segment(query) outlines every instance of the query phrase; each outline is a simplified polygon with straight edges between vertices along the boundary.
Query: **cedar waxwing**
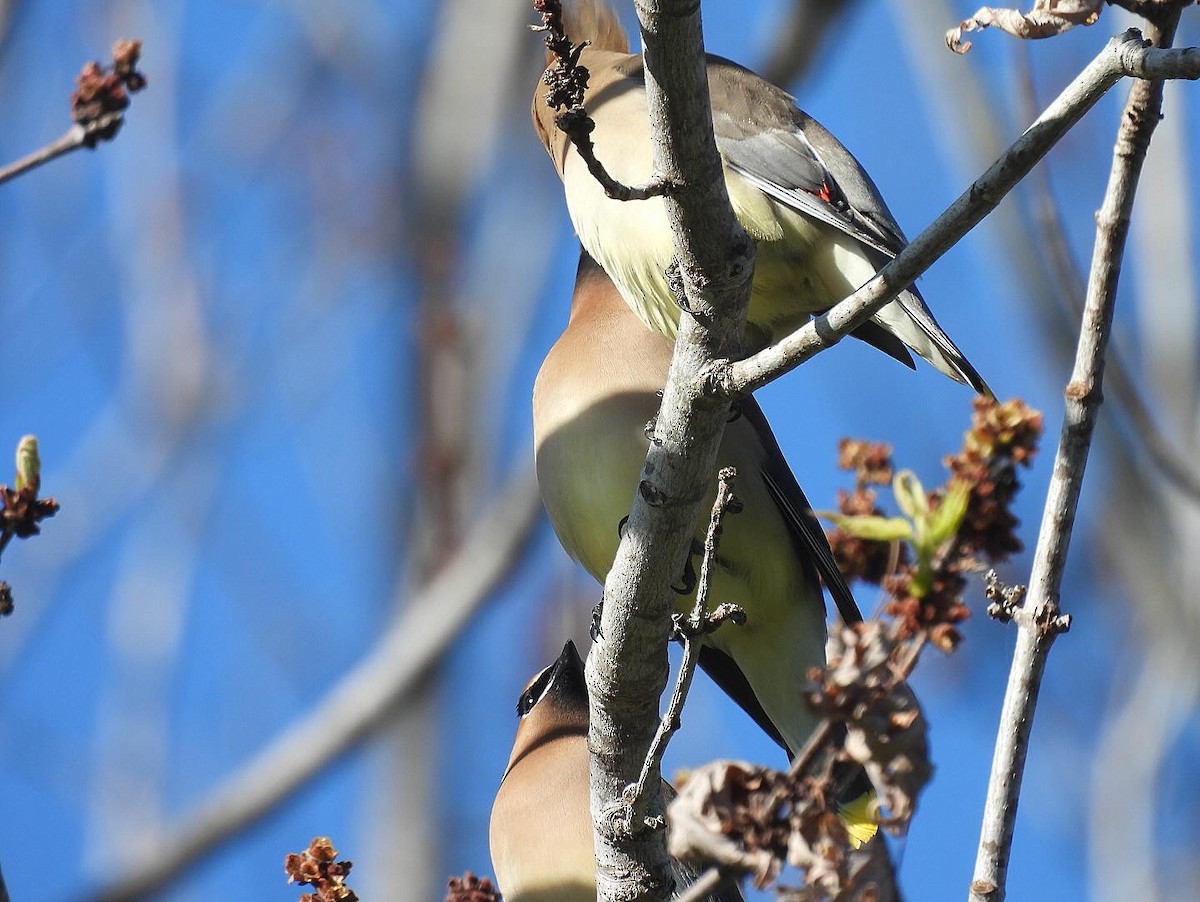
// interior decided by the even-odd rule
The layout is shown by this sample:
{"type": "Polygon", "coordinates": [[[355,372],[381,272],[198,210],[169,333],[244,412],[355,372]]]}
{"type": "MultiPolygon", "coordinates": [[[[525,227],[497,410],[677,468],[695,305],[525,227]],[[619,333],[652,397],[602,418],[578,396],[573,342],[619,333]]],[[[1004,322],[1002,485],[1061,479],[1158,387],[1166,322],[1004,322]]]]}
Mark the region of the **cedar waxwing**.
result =
{"type": "MultiPolygon", "coordinates": [[[[798,108],[792,96],[735,63],[710,55],[707,59],[714,131],[732,207],[744,230],[757,241],[757,257],[748,314],[747,340],[755,345],[777,340],[802,325],[811,315],[827,309],[865,283],[908,242],[869,176],[834,136],[798,108]]],[[[662,198],[624,202],[608,198],[565,133],[558,129],[540,86],[533,103],[534,125],[562,179],[570,216],[582,245],[608,273],[643,323],[673,339],[680,313],[665,276],[675,252],[662,198]]],[[[573,42],[590,41],[578,60],[591,73],[583,104],[596,124],[592,137],[598,158],[614,178],[627,185],[642,185],[654,174],[642,56],[629,53],[628,39],[614,13],[600,0],[573,0],[564,6],[567,33],[573,42]]],[[[911,348],[940,371],[986,395],[992,395],[982,378],[939,326],[914,286],[886,305],[854,333],[912,368],[911,348]]]]}
{"type": "MultiPolygon", "coordinates": [[[[825,665],[826,618],[820,579],[828,586],[845,622],[861,621],[861,615],[832,557],[828,543],[753,397],[738,401],[719,448],[718,465],[738,468],[732,491],[744,503],[742,512],[726,517],[712,582],[711,605],[733,601],[748,613],[745,625],[726,624],[705,639],[699,665],[779,743],[792,752],[799,751],[817,721],[802,697],[809,667],[825,665]]],[[[568,326],[546,357],[535,383],[533,399],[536,469],[542,498],[553,527],[567,552],[603,583],[619,545],[619,526],[631,506],[648,448],[646,425],[657,413],[672,354],[671,340],[647,329],[627,308],[608,276],[584,253],[580,262],[568,326]]],[[[679,596],[678,610],[690,611],[694,586],[679,596]]],[[[703,517],[696,536],[702,541],[709,518],[703,517]]],[[[708,496],[709,507],[715,495],[715,483],[708,496]]]]}
{"type": "MultiPolygon", "coordinates": [[[[509,762],[492,808],[489,835],[491,855],[498,886],[506,902],[594,902],[596,895],[587,741],[589,706],[583,663],[572,641],[567,642],[559,658],[531,680],[517,701],[518,725],[509,762]]],[[[676,890],[681,892],[699,875],[685,865],[674,862],[676,890]]],[[[714,902],[742,902],[742,894],[735,887],[710,898],[714,902]]]]}

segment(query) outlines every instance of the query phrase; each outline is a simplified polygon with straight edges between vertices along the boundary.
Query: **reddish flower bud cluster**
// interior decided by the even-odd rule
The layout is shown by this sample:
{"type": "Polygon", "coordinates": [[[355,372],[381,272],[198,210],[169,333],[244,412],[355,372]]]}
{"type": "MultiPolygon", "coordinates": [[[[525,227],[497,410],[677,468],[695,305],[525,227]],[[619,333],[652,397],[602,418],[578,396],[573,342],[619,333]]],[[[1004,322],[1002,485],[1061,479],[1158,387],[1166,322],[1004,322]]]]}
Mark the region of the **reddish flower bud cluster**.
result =
{"type": "Polygon", "coordinates": [[[855,472],[857,484],[860,488],[870,484],[881,485],[890,485],[894,474],[893,453],[892,446],[886,443],[847,438],[842,438],[838,445],[838,468],[855,472]]]}
{"type": "Polygon", "coordinates": [[[136,69],[141,50],[141,42],[134,40],[120,40],[113,47],[113,63],[110,69],[95,61],[86,63],[76,81],[76,87],[71,96],[72,118],[89,130],[84,144],[93,148],[98,141],[112,139],[121,126],[121,116],[109,116],[124,110],[130,105],[129,94],[143,89],[147,83],[145,76],[136,69]]]}
{"type": "Polygon", "coordinates": [[[955,626],[970,617],[970,609],[961,601],[967,582],[958,562],[950,561],[934,571],[929,588],[922,593],[915,592],[913,584],[916,568],[907,568],[885,579],[883,585],[890,598],[884,609],[887,614],[895,619],[897,626],[896,638],[904,640],[925,632],[933,645],[946,653],[954,652],[963,636],[955,626]]]}
{"type": "Polygon", "coordinates": [[[490,879],[477,877],[468,870],[462,877],[454,877],[450,878],[445,902],[502,902],[502,897],[490,879]]]}
{"type": "Polygon", "coordinates": [[[971,426],[965,436],[963,447],[959,454],[947,457],[945,463],[953,476],[971,485],[971,496],[966,517],[959,532],[959,546],[964,554],[979,555],[990,563],[1000,563],[1024,547],[1015,532],[1018,522],[1009,508],[1020,486],[1017,476],[1017,465],[1030,466],[1044,427],[1042,414],[1016,398],[1002,404],[977,397],[971,426]]]}
{"type": "MultiPolygon", "coordinates": [[[[942,488],[924,493],[929,511],[935,513],[955,490],[967,489],[966,511],[954,536],[929,555],[924,570],[906,555],[896,561],[892,543],[860,537],[841,527],[828,534],[835,558],[847,578],[882,584],[890,599],[884,610],[897,621],[897,639],[906,639],[922,633],[942,651],[953,651],[962,637],[956,626],[971,614],[961,599],[968,583],[965,575],[1006,559],[1023,547],[1015,532],[1019,524],[1010,507],[1020,487],[1016,466],[1030,464],[1043,428],[1043,416],[1018,399],[1003,403],[976,397],[971,425],[965,434],[962,450],[944,460],[951,477],[942,488]]],[[[839,512],[845,516],[886,516],[878,505],[876,494],[868,485],[886,483],[892,476],[891,448],[886,445],[845,438],[839,445],[839,467],[856,472],[856,488],[853,493],[839,492],[839,512]]]]}
{"type": "Polygon", "coordinates": [[[352,861],[337,861],[338,853],[329,837],[315,837],[305,851],[299,854],[291,853],[286,856],[284,866],[290,883],[313,886],[316,892],[302,895],[299,902],[358,902],[358,897],[344,882],[352,867],[352,861]]]}
{"type": "Polygon", "coordinates": [[[52,517],[58,512],[60,505],[52,498],[38,498],[34,486],[28,486],[15,490],[5,485],[0,485],[0,527],[5,535],[11,535],[21,539],[40,533],[39,521],[52,517]]]}
{"type": "MultiPolygon", "coordinates": [[[[876,491],[868,486],[890,484],[893,474],[892,447],[886,443],[844,438],[839,443],[838,467],[856,473],[856,486],[853,492],[838,490],[838,511],[844,516],[885,516],[878,504],[876,491]]],[[[865,539],[840,528],[827,529],[827,535],[835,561],[847,581],[859,580],[876,585],[881,583],[891,568],[902,566],[908,562],[908,548],[901,543],[891,543],[865,539]]]]}

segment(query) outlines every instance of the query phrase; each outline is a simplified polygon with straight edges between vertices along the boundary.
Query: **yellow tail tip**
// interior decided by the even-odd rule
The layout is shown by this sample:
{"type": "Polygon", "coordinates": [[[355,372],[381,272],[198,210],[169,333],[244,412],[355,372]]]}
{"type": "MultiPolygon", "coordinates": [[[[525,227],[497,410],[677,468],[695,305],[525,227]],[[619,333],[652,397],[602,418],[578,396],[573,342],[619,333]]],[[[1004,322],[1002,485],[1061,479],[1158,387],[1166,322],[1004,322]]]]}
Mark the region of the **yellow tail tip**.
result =
{"type": "Polygon", "coordinates": [[[858,849],[875,837],[879,828],[873,816],[874,796],[870,793],[865,793],[856,799],[839,807],[839,814],[845,825],[852,847],[858,849]]]}

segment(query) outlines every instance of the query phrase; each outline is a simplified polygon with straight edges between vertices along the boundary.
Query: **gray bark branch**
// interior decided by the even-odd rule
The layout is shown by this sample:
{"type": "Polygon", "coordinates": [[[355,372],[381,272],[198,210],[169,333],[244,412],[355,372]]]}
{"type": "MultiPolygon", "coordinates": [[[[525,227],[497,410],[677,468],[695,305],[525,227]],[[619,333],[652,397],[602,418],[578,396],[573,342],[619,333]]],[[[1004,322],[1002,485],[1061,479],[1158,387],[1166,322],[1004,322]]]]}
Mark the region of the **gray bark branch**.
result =
{"type": "Polygon", "coordinates": [[[626,787],[636,783],[659,721],[659,701],[668,676],[667,644],[673,603],[672,580],[683,569],[727,419],[728,401],[703,393],[700,374],[715,358],[738,356],[752,273],[754,247],[736,221],[728,198],[713,135],[699,8],[693,0],[643,0],[639,5],[656,173],[677,186],[664,200],[674,236],[682,284],[692,316],[684,314],[655,434],[623,539],[605,586],[601,633],[587,660],[587,677],[590,694],[591,801],[596,840],[598,900],[666,900],[672,887],[664,830],[650,827],[665,816],[656,767],[650,776],[645,818],[626,831],[621,802],[626,787]]]}
{"type": "Polygon", "coordinates": [[[87,124],[75,124],[56,140],[12,163],[0,168],[0,184],[4,183],[66,154],[82,148],[95,146],[93,136],[123,122],[124,112],[120,111],[106,114],[87,124]]]}
{"type": "Polygon", "coordinates": [[[664,832],[655,828],[663,813],[656,773],[650,775],[644,819],[628,821],[623,800],[627,787],[636,784],[659,721],[658,706],[668,675],[666,650],[672,604],[671,581],[683,568],[724,427],[730,398],[756,389],[833,344],[901,291],[999,203],[1002,198],[1103,94],[1125,75],[1200,78],[1200,51],[1150,51],[1135,30],[1115,38],[1031,127],[946,213],[861,290],[777,345],[737,363],[755,251],[732,215],[713,139],[698,4],[684,0],[643,0],[637,5],[642,27],[656,172],[678,187],[664,199],[675,239],[680,278],[691,315],[684,314],[656,428],[625,533],[607,581],[599,637],[588,659],[587,676],[591,699],[592,811],[596,842],[598,899],[606,902],[667,899],[671,887],[664,832]]]}
{"type": "MultiPolygon", "coordinates": [[[[1108,186],[1097,220],[1097,231],[1074,370],[1065,392],[1064,419],[1036,548],[1028,594],[1016,620],[1018,635],[998,731],[974,875],[969,892],[970,902],[1001,902],[1005,897],[1005,886],[1015,820],[1032,722],[1047,657],[1054,638],[1068,623],[1059,613],[1059,593],[1082,483],[1101,400],[1101,386],[1117,288],[1137,182],[1153,130],[1161,115],[1162,83],[1142,80],[1133,84],[1120,120],[1108,186]]],[[[1159,35],[1152,30],[1156,45],[1170,44],[1178,18],[1178,11],[1159,35]]],[[[1157,64],[1137,67],[1140,71],[1163,72],[1157,64]]]]}

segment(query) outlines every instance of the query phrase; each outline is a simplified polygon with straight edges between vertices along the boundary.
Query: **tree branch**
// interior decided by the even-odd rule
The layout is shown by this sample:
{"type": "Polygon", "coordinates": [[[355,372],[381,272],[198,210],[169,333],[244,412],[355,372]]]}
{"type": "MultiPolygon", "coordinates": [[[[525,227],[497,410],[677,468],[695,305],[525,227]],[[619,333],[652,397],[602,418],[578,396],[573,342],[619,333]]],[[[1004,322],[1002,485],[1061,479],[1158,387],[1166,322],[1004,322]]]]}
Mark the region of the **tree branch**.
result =
{"type": "Polygon", "coordinates": [[[901,292],[999,204],[1004,197],[1062,137],[1121,77],[1200,79],[1200,48],[1166,50],[1149,47],[1135,29],[1114,38],[1011,147],[973,184],[952,205],[874,277],[845,300],[774,345],[742,361],[721,360],[706,373],[710,391],[723,399],[752,392],[836,343],[901,292]]]}
{"type": "Polygon", "coordinates": [[[647,786],[652,774],[658,774],[669,741],[681,726],[681,713],[695,673],[704,637],[712,633],[730,619],[737,625],[745,624],[746,612],[736,604],[724,603],[710,614],[708,610],[712,573],[715,566],[725,515],[741,512],[741,504],[732,493],[731,484],[737,473],[735,468],[723,468],[718,475],[718,489],[711,513],[694,605],[689,616],[674,615],[676,637],[682,640],[684,653],[667,711],[662,718],[645,759],[637,784],[627,796],[628,805],[626,829],[632,829],[633,819],[643,815],[647,786]]]}
{"type": "Polygon", "coordinates": [[[713,135],[699,5],[693,0],[640,0],[639,7],[656,173],[676,187],[663,199],[674,237],[682,287],[692,314],[683,316],[654,436],[621,545],[606,583],[600,633],[586,664],[590,696],[591,802],[596,838],[598,900],[666,900],[671,884],[664,830],[653,828],[664,815],[657,765],[649,777],[646,819],[626,831],[620,813],[625,787],[637,781],[658,720],[658,703],[668,675],[667,646],[673,597],[670,585],[685,563],[728,414],[728,401],[703,392],[700,374],[717,357],[738,357],[753,267],[754,246],[737,223],[728,198],[713,135]]]}
{"type": "MultiPolygon", "coordinates": [[[[1035,553],[1028,595],[1014,616],[1018,626],[1018,636],[999,726],[974,875],[969,893],[970,902],[999,902],[1005,898],[1005,883],[1022,777],[1034,712],[1047,657],[1054,638],[1069,625],[1069,619],[1059,614],[1059,592],[1085,468],[1100,404],[1105,352],[1110,334],[1118,281],[1138,179],[1153,130],[1161,114],[1162,82],[1142,81],[1133,84],[1120,121],[1108,187],[1097,220],[1097,232],[1081,330],[1072,377],[1067,386],[1064,420],[1035,553]]],[[[1180,13],[1179,7],[1160,32],[1155,27],[1150,30],[1155,45],[1170,45],[1180,13]]],[[[1153,54],[1168,54],[1172,51],[1147,51],[1153,54]]],[[[1155,64],[1149,70],[1162,72],[1155,64]]]]}
{"type": "Polygon", "coordinates": [[[607,902],[665,899],[670,884],[664,838],[656,827],[663,812],[655,772],[648,781],[647,817],[627,826],[622,816],[624,789],[637,781],[658,721],[658,703],[668,676],[666,644],[670,628],[671,581],[684,565],[725,422],[729,398],[761,386],[836,341],[897,294],[995,206],[1063,134],[1124,74],[1200,78],[1200,51],[1149,51],[1135,31],[1112,40],[1106,49],[1011,149],[926,232],[863,289],[777,346],[736,364],[755,249],[732,217],[713,140],[698,5],[688,0],[643,0],[639,5],[657,173],[677,187],[663,199],[676,242],[680,279],[691,315],[683,316],[656,429],[622,542],[606,583],[600,635],[588,659],[587,676],[591,699],[592,810],[596,841],[598,898],[607,902]]]}
{"type": "Polygon", "coordinates": [[[34,152],[6,166],[0,168],[0,185],[42,165],[83,147],[94,147],[97,134],[119,127],[124,119],[124,112],[109,113],[88,124],[75,124],[57,139],[34,152]]]}
{"type": "Polygon", "coordinates": [[[72,115],[76,123],[57,140],[21,159],[0,169],[0,185],[41,165],[82,147],[94,148],[101,141],[113,140],[124,121],[124,112],[130,104],[129,95],[143,89],[147,84],[145,76],[137,70],[141,49],[141,41],[121,40],[114,43],[112,67],[104,68],[95,62],[85,64],[78,78],[71,99],[72,115]]]}
{"type": "Polygon", "coordinates": [[[106,902],[142,899],[155,894],[198,860],[266,816],[327,765],[365,739],[416,681],[441,658],[470,618],[513,567],[540,516],[541,506],[533,474],[524,470],[513,477],[494,507],[477,521],[455,555],[416,597],[412,598],[373,649],[299,721],[215,791],[183,825],[152,848],[140,863],[89,898],[106,902]]]}
{"type": "MultiPolygon", "coordinates": [[[[1133,438],[1163,475],[1194,501],[1200,501],[1200,472],[1182,451],[1177,449],[1160,426],[1119,346],[1114,343],[1107,349],[1105,365],[1107,380],[1118,406],[1128,420],[1133,438]]],[[[1079,270],[1069,247],[1059,205],[1054,196],[1049,170],[1044,166],[1037,172],[1038,188],[1030,193],[1034,219],[1039,229],[1060,296],[1076,324],[1081,320],[1087,283],[1079,270]]],[[[1032,76],[1027,56],[1023,56],[1021,87],[1022,105],[1032,107],[1034,102],[1032,76]]]]}

